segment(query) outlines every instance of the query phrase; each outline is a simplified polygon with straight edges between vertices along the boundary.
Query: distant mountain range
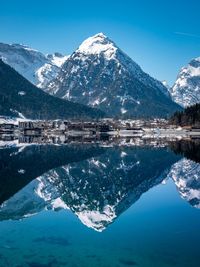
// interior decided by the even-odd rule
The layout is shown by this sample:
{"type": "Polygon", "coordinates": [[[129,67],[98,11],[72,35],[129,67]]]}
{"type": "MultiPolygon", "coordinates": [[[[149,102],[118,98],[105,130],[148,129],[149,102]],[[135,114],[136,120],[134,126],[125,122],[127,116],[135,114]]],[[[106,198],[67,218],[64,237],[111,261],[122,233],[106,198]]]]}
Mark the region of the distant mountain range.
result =
{"type": "Polygon", "coordinates": [[[167,88],[160,82],[147,74],[111,40],[103,34],[100,33],[85,40],[75,52],[70,56],[64,56],[57,53],[47,56],[26,46],[15,44],[12,45],[0,44],[0,56],[2,60],[11,66],[32,83],[36,85],[49,94],[74,102],[98,108],[105,112],[108,116],[112,116],[125,118],[140,117],[146,118],[153,117],[167,117],[176,111],[182,109],[179,105],[173,102],[167,88]]]}
{"type": "Polygon", "coordinates": [[[8,44],[0,43],[0,58],[9,65],[30,82],[44,91],[48,94],[74,102],[101,109],[109,116],[126,118],[139,117],[167,117],[176,111],[200,102],[200,57],[192,60],[187,66],[183,67],[178,75],[177,80],[171,88],[167,85],[166,81],[162,83],[150,76],[146,73],[110,39],[101,32],[85,40],[73,54],[69,56],[65,56],[59,53],[45,55],[38,51],[24,45],[16,44],[8,44]]]}
{"type": "Polygon", "coordinates": [[[79,118],[98,118],[104,115],[101,111],[79,104],[68,101],[51,96],[35,86],[23,77],[11,67],[0,60],[0,115],[19,117],[24,117],[32,119],[44,119],[79,118]]]}
{"type": "Polygon", "coordinates": [[[38,87],[45,87],[51,80],[55,78],[59,71],[61,66],[66,60],[69,57],[61,55],[63,54],[57,53],[45,55],[40,52],[29,47],[21,44],[8,44],[0,43],[0,58],[6,63],[12,67],[23,76],[32,83],[38,87]]]}

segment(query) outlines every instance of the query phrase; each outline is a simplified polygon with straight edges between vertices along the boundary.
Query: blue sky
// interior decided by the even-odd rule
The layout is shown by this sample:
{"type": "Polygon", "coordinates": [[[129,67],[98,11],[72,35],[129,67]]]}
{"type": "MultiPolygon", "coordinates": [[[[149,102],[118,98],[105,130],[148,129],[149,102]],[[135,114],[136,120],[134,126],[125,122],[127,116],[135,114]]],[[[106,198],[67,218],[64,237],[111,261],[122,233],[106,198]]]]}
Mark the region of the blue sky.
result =
{"type": "Polygon", "coordinates": [[[191,59],[200,55],[200,21],[199,17],[200,5],[200,0],[138,0],[111,1],[98,0],[94,1],[88,0],[83,1],[51,0],[8,0],[1,1],[0,12],[0,41],[7,43],[24,43],[45,53],[51,53],[57,51],[66,54],[72,53],[84,39],[99,32],[103,32],[108,36],[147,72],[156,78],[163,80],[165,79],[172,84],[176,77],[179,69],[191,59]]]}

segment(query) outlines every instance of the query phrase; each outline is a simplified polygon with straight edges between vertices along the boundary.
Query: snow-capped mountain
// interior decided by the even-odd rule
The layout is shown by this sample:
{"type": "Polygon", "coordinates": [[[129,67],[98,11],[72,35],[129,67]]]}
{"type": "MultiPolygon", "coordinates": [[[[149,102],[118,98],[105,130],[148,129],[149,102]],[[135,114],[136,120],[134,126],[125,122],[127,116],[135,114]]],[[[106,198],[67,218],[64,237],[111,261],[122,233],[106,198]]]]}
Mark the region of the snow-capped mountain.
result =
{"type": "Polygon", "coordinates": [[[196,208],[200,208],[200,164],[190,160],[186,159],[183,159],[173,165],[169,174],[168,173],[168,177],[171,177],[174,181],[179,192],[182,198],[186,200],[189,203],[196,208]]]}
{"type": "Polygon", "coordinates": [[[85,40],[73,54],[68,59],[62,66],[61,70],[55,79],[50,82],[48,86],[48,92],[62,98],[99,108],[111,115],[122,116],[127,117],[132,116],[139,117],[166,116],[172,113],[179,108],[171,99],[167,89],[162,83],[151,77],[147,74],[111,40],[102,33],[99,33],[85,40]]]}
{"type": "Polygon", "coordinates": [[[12,67],[23,76],[32,83],[37,86],[42,88],[46,86],[50,81],[56,77],[62,65],[66,60],[69,56],[64,56],[58,53],[51,55],[46,56],[40,52],[36,50],[32,49],[27,46],[19,44],[8,44],[0,43],[0,58],[6,63],[12,67]]]}
{"type": "Polygon", "coordinates": [[[170,93],[174,101],[183,107],[187,107],[193,105],[197,103],[200,103],[200,57],[193,59],[190,63],[181,69],[179,73],[176,81],[172,88],[170,89],[170,93]]]}

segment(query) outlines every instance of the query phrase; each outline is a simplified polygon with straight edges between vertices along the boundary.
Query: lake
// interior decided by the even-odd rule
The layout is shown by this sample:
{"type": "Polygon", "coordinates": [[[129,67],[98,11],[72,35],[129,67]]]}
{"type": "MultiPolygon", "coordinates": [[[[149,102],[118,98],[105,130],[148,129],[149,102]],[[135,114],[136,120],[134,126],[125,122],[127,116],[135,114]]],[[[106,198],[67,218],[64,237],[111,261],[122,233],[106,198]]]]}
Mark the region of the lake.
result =
{"type": "Polygon", "coordinates": [[[112,143],[103,142],[59,144],[30,144],[2,146],[0,150],[0,267],[66,267],[124,267],[128,266],[155,267],[195,267],[200,266],[200,250],[199,246],[200,234],[200,143],[198,139],[191,140],[165,141],[156,140],[146,141],[139,140],[130,142],[125,139],[120,142],[112,143]]]}

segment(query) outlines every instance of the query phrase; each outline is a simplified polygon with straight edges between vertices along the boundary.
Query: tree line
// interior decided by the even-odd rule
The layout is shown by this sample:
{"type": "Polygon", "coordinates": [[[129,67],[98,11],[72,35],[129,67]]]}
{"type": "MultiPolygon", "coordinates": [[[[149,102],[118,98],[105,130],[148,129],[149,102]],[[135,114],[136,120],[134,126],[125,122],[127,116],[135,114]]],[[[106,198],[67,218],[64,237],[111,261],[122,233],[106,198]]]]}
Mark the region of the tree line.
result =
{"type": "Polygon", "coordinates": [[[171,125],[172,124],[183,126],[195,126],[200,127],[200,103],[192,106],[188,107],[182,111],[178,111],[173,114],[169,121],[170,121],[171,125]]]}

